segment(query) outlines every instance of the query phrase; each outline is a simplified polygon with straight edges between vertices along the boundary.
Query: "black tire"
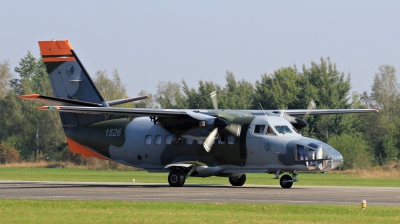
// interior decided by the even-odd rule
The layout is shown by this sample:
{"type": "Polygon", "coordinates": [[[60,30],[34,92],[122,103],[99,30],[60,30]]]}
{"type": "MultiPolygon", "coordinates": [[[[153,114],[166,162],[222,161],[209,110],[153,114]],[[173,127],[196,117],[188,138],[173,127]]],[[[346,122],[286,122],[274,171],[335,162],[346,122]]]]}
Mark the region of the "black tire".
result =
{"type": "Polygon", "coordinates": [[[170,186],[175,187],[182,187],[184,185],[185,181],[185,174],[180,170],[174,169],[176,170],[171,170],[168,177],[168,181],[170,186]]]}
{"type": "Polygon", "coordinates": [[[246,180],[246,175],[244,174],[239,177],[229,177],[229,182],[230,182],[232,186],[243,186],[245,184],[246,180]]]}
{"type": "Polygon", "coordinates": [[[293,184],[293,182],[285,182],[283,181],[288,181],[292,180],[292,177],[289,175],[283,175],[280,179],[280,184],[282,188],[291,188],[293,184]]]}

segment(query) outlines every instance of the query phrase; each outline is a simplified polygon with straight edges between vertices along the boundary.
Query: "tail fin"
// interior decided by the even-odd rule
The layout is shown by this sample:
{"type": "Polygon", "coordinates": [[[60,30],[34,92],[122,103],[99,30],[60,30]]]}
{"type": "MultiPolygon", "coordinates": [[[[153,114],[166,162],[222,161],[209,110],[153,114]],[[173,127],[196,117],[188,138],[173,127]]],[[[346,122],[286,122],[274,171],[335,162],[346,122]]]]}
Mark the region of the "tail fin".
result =
{"type": "MultiPolygon", "coordinates": [[[[54,97],[87,102],[94,103],[101,105],[104,107],[108,107],[107,103],[102,96],[75,53],[68,40],[53,40],[51,41],[39,41],[39,46],[49,77],[53,91],[54,97]]],[[[75,114],[71,113],[59,113],[64,127],[71,126],[87,125],[99,121],[104,120],[104,116],[98,115],[75,114]]]]}
{"type": "Polygon", "coordinates": [[[98,90],[77,56],[75,53],[68,40],[58,40],[56,41],[39,41],[40,50],[49,76],[53,91],[55,97],[90,102],[100,104],[104,106],[108,106],[103,97],[98,90]]]}

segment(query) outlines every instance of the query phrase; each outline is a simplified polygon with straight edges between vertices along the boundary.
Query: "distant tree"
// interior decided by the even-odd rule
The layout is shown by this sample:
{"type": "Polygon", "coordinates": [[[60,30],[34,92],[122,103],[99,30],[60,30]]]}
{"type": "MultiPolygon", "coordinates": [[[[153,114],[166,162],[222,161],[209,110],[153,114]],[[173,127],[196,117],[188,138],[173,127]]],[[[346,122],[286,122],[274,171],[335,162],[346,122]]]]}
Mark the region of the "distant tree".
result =
{"type": "Polygon", "coordinates": [[[46,155],[52,151],[65,141],[65,137],[63,133],[58,113],[53,111],[39,112],[35,109],[41,104],[24,100],[15,99],[19,95],[37,93],[44,95],[53,95],[49,80],[43,60],[37,59],[30,52],[23,58],[22,58],[18,66],[13,70],[20,76],[11,81],[12,92],[8,96],[7,102],[5,102],[7,110],[3,112],[10,115],[8,118],[12,124],[6,123],[6,128],[9,132],[4,140],[9,145],[14,147],[19,151],[21,156],[26,159],[32,155],[32,152],[39,150],[42,155],[46,155]]]}
{"type": "Polygon", "coordinates": [[[266,109],[287,109],[291,106],[296,104],[297,98],[301,88],[299,81],[300,81],[300,77],[298,72],[295,66],[293,67],[283,67],[277,70],[272,74],[269,75],[267,74],[262,75],[261,81],[256,81],[255,88],[255,94],[254,107],[259,109],[259,103],[266,109]]]}
{"type": "Polygon", "coordinates": [[[161,108],[167,108],[171,109],[176,108],[187,108],[187,105],[188,106],[186,97],[183,93],[181,89],[181,85],[179,83],[175,83],[170,81],[166,82],[164,81],[159,81],[158,85],[157,86],[157,93],[155,99],[155,101],[159,104],[161,108]]]}
{"type": "Polygon", "coordinates": [[[371,89],[371,94],[364,93],[364,98],[368,106],[379,109],[381,113],[369,116],[371,117],[365,122],[368,124],[365,130],[366,134],[372,139],[371,144],[374,145],[375,155],[377,158],[381,158],[381,164],[387,160],[390,161],[396,161],[400,154],[400,140],[399,142],[400,134],[399,128],[400,122],[400,99],[399,84],[397,80],[396,69],[390,65],[381,65],[375,75],[374,82],[371,89]]]}
{"type": "Polygon", "coordinates": [[[227,109],[251,109],[253,105],[254,95],[254,87],[251,83],[246,81],[243,79],[240,81],[236,81],[234,74],[231,72],[226,72],[226,84],[221,93],[222,95],[222,101],[218,103],[221,104],[222,108],[227,109]]]}
{"type": "Polygon", "coordinates": [[[119,73],[117,69],[116,69],[112,71],[112,78],[109,78],[106,70],[100,70],[95,73],[95,77],[93,81],[96,86],[105,99],[108,101],[126,98],[127,96],[126,89],[126,85],[122,83],[119,73]]]}
{"type": "Polygon", "coordinates": [[[10,88],[10,81],[12,80],[13,76],[11,72],[10,73],[10,68],[9,61],[5,60],[2,62],[0,62],[0,99],[5,97],[7,93],[10,88]]]}
{"type": "MultiPolygon", "coordinates": [[[[350,81],[350,74],[346,76],[343,72],[339,72],[336,67],[336,64],[331,62],[329,58],[325,59],[321,57],[320,63],[312,62],[310,67],[303,66],[302,74],[303,78],[302,89],[301,93],[305,94],[301,99],[313,99],[319,109],[329,108],[332,109],[346,109],[350,107],[349,99],[351,86],[350,81]]],[[[314,137],[324,141],[328,141],[330,135],[341,135],[343,130],[342,125],[342,121],[343,115],[331,115],[329,116],[309,116],[307,120],[309,126],[304,130],[303,134],[314,137]]],[[[303,104],[307,105],[309,103],[303,101],[303,104]]]]}
{"type": "Polygon", "coordinates": [[[6,145],[0,144],[0,163],[4,164],[7,163],[19,162],[20,160],[20,156],[17,150],[13,148],[6,145]]]}
{"type": "Polygon", "coordinates": [[[400,108],[399,107],[399,85],[397,79],[396,71],[394,67],[389,65],[379,65],[379,71],[375,74],[374,81],[371,91],[371,97],[375,103],[374,106],[381,110],[382,120],[380,120],[386,124],[392,122],[391,119],[396,116],[399,112],[400,108]]]}
{"type": "Polygon", "coordinates": [[[358,133],[351,134],[345,134],[332,136],[327,143],[339,151],[342,155],[344,159],[342,165],[338,168],[343,169],[363,169],[370,168],[372,163],[373,158],[371,153],[370,147],[368,143],[362,136],[362,134],[358,133]]]}

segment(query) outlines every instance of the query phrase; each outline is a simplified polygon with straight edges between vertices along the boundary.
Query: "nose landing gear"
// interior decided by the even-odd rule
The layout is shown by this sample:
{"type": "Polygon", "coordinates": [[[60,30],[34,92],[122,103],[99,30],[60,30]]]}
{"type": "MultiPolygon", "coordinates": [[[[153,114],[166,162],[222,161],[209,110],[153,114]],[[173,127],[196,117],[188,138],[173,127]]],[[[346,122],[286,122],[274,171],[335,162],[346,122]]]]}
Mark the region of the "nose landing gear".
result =
{"type": "Polygon", "coordinates": [[[280,179],[280,186],[283,188],[291,188],[293,184],[293,182],[297,182],[298,181],[297,174],[296,172],[290,172],[291,176],[286,174],[287,175],[283,175],[280,179]]]}

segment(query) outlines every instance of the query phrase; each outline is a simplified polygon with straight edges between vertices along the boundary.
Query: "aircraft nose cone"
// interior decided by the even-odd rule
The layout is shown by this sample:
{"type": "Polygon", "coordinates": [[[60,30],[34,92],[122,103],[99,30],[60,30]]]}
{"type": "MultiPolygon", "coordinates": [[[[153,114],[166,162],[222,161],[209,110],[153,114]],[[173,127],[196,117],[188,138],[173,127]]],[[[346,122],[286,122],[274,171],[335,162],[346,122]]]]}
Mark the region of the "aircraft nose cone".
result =
{"type": "Polygon", "coordinates": [[[329,145],[324,143],[321,146],[323,150],[325,153],[325,158],[328,159],[328,163],[323,170],[325,171],[334,169],[342,164],[343,160],[343,156],[335,149],[329,145]]]}

